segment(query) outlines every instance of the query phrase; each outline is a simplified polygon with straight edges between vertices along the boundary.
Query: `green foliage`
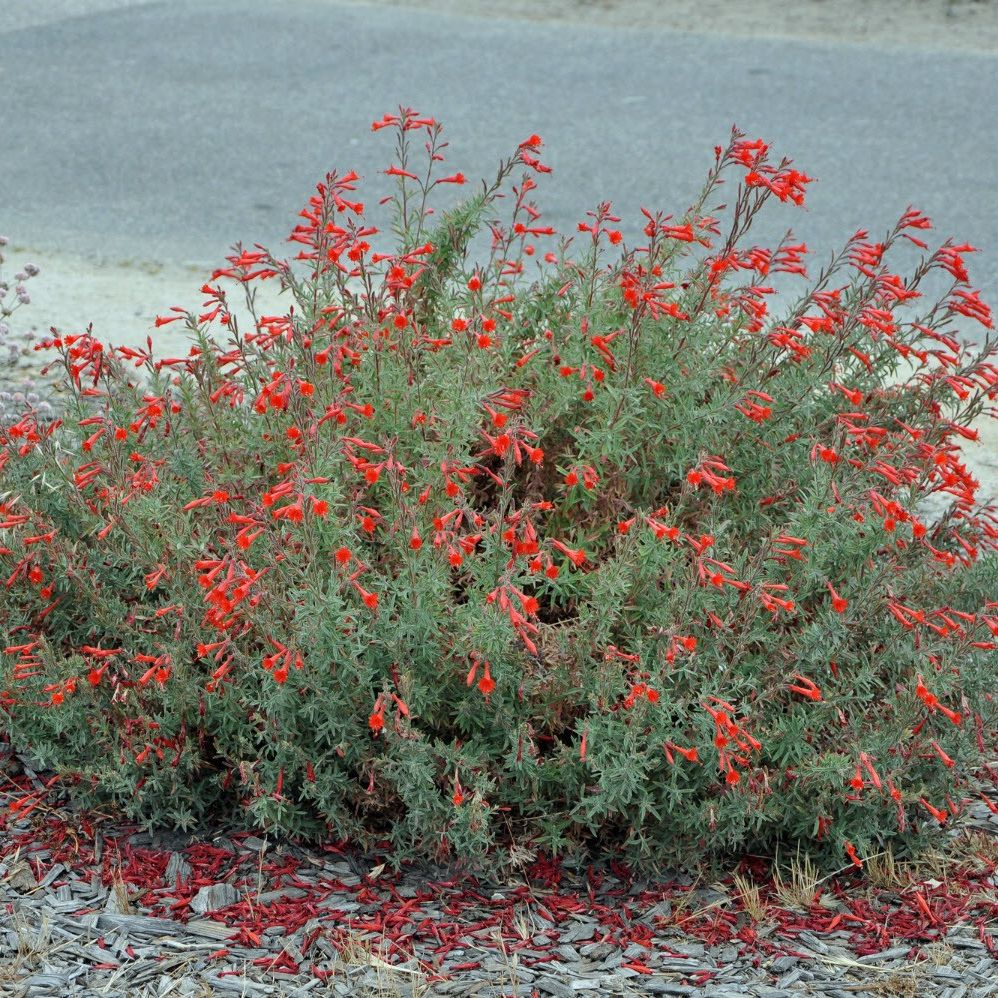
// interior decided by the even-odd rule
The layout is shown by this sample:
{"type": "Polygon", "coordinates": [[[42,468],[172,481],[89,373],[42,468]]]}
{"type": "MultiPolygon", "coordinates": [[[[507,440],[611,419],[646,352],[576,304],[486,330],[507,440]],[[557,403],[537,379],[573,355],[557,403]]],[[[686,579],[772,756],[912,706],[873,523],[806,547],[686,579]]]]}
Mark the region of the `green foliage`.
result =
{"type": "Polygon", "coordinates": [[[678,222],[648,212],[642,246],[627,245],[607,204],[599,206],[571,239],[557,237],[528,198],[544,167],[534,135],[501,165],[495,182],[429,225],[434,187],[464,178],[416,179],[409,151],[414,132],[439,156],[440,126],[405,109],[375,125],[396,130],[394,248],[377,251],[351,176],[328,175],[303,212],[294,261],[240,248],[203,288],[206,311],[162,318],[186,323],[191,347],[183,358],[100,344],[90,331],[43,341],[64,378],[64,409],[56,422],[27,407],[0,427],[1,715],[9,739],[30,750],[85,802],[111,801],[153,828],[227,819],[292,835],[392,841],[397,857],[449,855],[480,862],[493,847],[529,843],[556,851],[616,850],[647,863],[713,861],[731,851],[800,843],[830,864],[893,843],[913,847],[948,817],[995,738],[996,509],[980,504],[957,445],[997,390],[990,344],[974,356],[946,330],[959,314],[990,325],[990,313],[968,286],[960,248],[944,242],[904,281],[884,263],[893,244],[929,222],[911,209],[877,245],[858,232],[779,321],[768,316],[769,285],[805,277],[806,247],[788,236],[773,250],[743,243],[750,221],[770,199],[801,203],[808,178],[737,132],[717,154],[702,196],[678,222]],[[224,289],[278,280],[291,306],[283,317],[258,315],[241,330],[224,289]],[[944,299],[921,309],[918,286],[935,269],[955,278],[944,299]],[[493,236],[488,259],[469,261],[472,239],[485,229],[493,236]],[[728,207],[706,207],[732,173],[738,181],[728,207]],[[928,497],[950,503],[933,521],[925,512],[928,497]]]}

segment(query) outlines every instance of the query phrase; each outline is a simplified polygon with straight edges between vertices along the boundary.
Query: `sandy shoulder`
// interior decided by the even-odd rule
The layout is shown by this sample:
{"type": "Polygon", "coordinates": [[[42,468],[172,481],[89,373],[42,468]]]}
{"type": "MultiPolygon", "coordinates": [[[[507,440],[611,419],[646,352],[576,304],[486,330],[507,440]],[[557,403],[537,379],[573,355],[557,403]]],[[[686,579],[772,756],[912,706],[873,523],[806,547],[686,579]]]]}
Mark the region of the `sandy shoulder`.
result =
{"type": "Polygon", "coordinates": [[[794,38],[825,42],[875,45],[887,48],[917,48],[955,50],[969,53],[998,55],[998,2],[991,0],[592,0],[590,0],[344,0],[350,2],[479,17],[564,22],[612,27],[657,28],[686,32],[750,38],[794,38]]]}
{"type": "MultiPolygon", "coordinates": [[[[147,335],[153,337],[156,356],[168,356],[180,350],[186,353],[187,335],[180,329],[182,321],[155,328],[155,317],[171,315],[171,306],[193,311],[207,311],[205,295],[199,290],[210,278],[213,267],[207,264],[164,264],[140,260],[104,260],[14,243],[3,250],[8,260],[4,268],[8,280],[25,263],[34,263],[41,271],[27,286],[32,302],[16,311],[8,322],[14,331],[33,329],[39,337],[48,335],[53,327],[61,333],[82,333],[93,323],[93,335],[104,343],[145,347],[147,335]]],[[[258,314],[284,314],[291,298],[280,296],[277,280],[258,283],[256,303],[258,314]]],[[[235,285],[229,291],[231,308],[241,323],[250,315],[235,285]]]]}

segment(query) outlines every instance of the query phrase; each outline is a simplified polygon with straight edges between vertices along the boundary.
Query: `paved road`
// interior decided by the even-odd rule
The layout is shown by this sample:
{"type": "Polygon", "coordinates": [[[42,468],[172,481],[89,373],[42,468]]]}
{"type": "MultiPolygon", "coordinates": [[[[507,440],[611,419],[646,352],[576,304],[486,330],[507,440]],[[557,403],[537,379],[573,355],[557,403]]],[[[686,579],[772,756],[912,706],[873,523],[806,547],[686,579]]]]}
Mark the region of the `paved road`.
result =
{"type": "Polygon", "coordinates": [[[391,160],[390,138],[370,133],[370,121],[404,102],[446,123],[450,165],[474,178],[493,173],[497,159],[533,131],[542,134],[553,173],[537,196],[548,222],[568,232],[599,199],[612,199],[635,232],[640,204],[680,212],[697,192],[716,143],[726,141],[732,123],[767,140],[815,177],[806,211],[777,205],[757,238],[774,239],[789,225],[813,247],[829,251],[860,226],[879,236],[910,201],[930,214],[939,230],[982,247],[970,275],[998,305],[998,56],[924,53],[797,41],[757,40],[469,18],[314,0],[171,0],[162,3],[137,0],[4,0],[0,23],[0,227],[18,243],[114,258],[215,263],[236,239],[278,247],[317,181],[328,168],[355,169],[370,180],[364,199],[373,205],[388,179],[377,175],[391,160]]]}

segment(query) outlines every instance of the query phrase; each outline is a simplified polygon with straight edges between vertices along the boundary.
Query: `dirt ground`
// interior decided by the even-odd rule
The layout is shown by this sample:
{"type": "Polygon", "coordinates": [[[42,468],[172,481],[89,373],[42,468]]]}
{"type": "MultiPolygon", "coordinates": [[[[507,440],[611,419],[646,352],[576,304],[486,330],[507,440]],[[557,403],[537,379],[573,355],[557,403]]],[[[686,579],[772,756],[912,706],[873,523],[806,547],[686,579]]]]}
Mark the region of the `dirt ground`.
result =
{"type": "Polygon", "coordinates": [[[595,25],[664,28],[678,31],[726,35],[749,38],[802,38],[814,41],[856,44],[875,44],[886,47],[945,49],[998,55],[998,2],[994,0],[790,0],[359,0],[367,4],[443,11],[463,15],[549,21],[567,20],[595,25]]]}

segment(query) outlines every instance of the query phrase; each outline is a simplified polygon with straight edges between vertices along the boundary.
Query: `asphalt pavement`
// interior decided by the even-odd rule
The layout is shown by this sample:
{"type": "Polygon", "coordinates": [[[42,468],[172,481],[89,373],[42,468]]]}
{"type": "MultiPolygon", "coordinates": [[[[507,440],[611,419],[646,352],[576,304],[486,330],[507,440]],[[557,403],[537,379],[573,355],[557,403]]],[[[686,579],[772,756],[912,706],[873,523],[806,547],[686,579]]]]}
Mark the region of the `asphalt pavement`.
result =
{"type": "Polygon", "coordinates": [[[646,30],[484,19],[318,0],[130,2],[126,0],[5,0],[0,9],[0,229],[18,243],[123,260],[217,264],[236,240],[279,248],[317,182],[330,168],[362,174],[361,196],[371,207],[391,189],[383,171],[394,158],[389,132],[371,133],[370,122],[404,103],[445,123],[447,168],[477,178],[494,175],[497,161],[533,132],[544,137],[544,161],[554,169],[535,196],[547,222],[568,233],[599,200],[614,201],[626,236],[637,235],[641,206],[680,214],[698,192],[717,144],[724,144],[734,123],[815,177],[805,210],[777,204],[761,218],[755,241],[765,244],[790,228],[811,247],[826,255],[860,227],[879,238],[910,202],[934,218],[940,239],[950,234],[981,249],[971,260],[971,278],[998,306],[998,56],[790,40],[750,40],[646,30]]]}

